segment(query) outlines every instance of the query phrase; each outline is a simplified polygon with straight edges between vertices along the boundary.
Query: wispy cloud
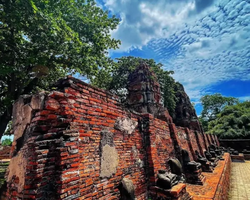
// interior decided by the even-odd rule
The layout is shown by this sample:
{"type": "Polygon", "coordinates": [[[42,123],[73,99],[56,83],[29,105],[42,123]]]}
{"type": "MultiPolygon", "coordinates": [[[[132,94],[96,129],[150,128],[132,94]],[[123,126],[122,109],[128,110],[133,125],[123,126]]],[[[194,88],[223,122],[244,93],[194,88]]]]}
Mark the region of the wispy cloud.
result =
{"type": "Polygon", "coordinates": [[[139,0],[123,0],[119,1],[113,0],[105,0],[104,3],[105,7],[113,13],[119,15],[121,19],[120,25],[118,27],[112,34],[115,38],[119,38],[122,42],[121,46],[120,51],[126,51],[135,48],[139,48],[147,44],[151,40],[157,38],[166,37],[170,36],[170,34],[175,32],[179,27],[185,24],[186,19],[193,20],[195,17],[197,15],[205,10],[215,2],[212,0],[200,1],[202,0],[180,0],[176,1],[166,0],[154,0],[156,1],[146,0],[143,1],[139,0]]]}
{"type": "Polygon", "coordinates": [[[171,37],[156,40],[149,44],[157,53],[160,61],[166,64],[166,68],[172,68],[175,72],[174,78],[184,84],[189,96],[194,99],[199,99],[203,94],[207,93],[207,89],[213,84],[223,81],[232,79],[249,80],[250,52],[250,38],[249,36],[250,26],[248,22],[250,18],[249,12],[250,4],[240,1],[235,0],[231,1],[221,1],[216,4],[212,12],[193,23],[188,24],[185,28],[176,33],[171,37]],[[172,52],[175,56],[169,57],[169,52],[172,52]],[[235,13],[236,9],[237,16],[235,13]]]}
{"type": "Polygon", "coordinates": [[[241,0],[181,0],[177,1],[163,0],[157,0],[153,1],[147,0],[142,1],[138,0],[123,0],[119,1],[111,0],[106,0],[104,4],[107,9],[120,16],[121,20],[119,27],[112,33],[114,37],[121,39],[122,43],[120,51],[127,51],[132,48],[140,48],[145,46],[153,52],[152,58],[163,63],[166,69],[170,69],[175,71],[174,78],[185,86],[186,91],[193,101],[197,101],[201,96],[208,93],[210,87],[214,84],[233,79],[246,80],[250,80],[250,39],[249,35],[250,29],[250,2],[241,0]]]}

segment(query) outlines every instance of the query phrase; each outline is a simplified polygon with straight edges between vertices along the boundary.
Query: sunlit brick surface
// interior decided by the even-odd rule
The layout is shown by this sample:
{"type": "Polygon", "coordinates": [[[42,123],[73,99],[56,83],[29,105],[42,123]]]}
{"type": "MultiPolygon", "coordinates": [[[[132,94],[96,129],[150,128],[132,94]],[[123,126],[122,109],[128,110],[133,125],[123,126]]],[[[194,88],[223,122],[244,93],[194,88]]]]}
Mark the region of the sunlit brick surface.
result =
{"type": "MultiPolygon", "coordinates": [[[[130,179],[134,184],[136,200],[144,200],[149,199],[149,186],[155,186],[157,174],[160,169],[169,170],[167,163],[169,158],[180,157],[180,147],[187,150],[191,160],[195,160],[195,149],[202,155],[204,139],[203,133],[184,127],[176,127],[166,111],[158,118],[151,114],[142,114],[131,112],[124,108],[117,97],[108,92],[94,87],[72,77],[59,81],[57,90],[49,93],[41,93],[31,96],[23,96],[15,103],[13,128],[14,140],[11,150],[11,158],[7,180],[6,190],[2,193],[6,199],[21,199],[25,200],[32,199],[40,200],[45,199],[51,199],[104,200],[121,199],[120,185],[124,177],[130,179]],[[103,155],[109,154],[109,158],[113,157],[109,151],[103,154],[103,135],[108,132],[107,141],[111,142],[113,151],[119,159],[111,159],[112,170],[103,175],[103,166],[107,166],[107,162],[103,162],[103,155]]],[[[223,163],[221,168],[217,167],[219,173],[217,178],[213,178],[216,182],[212,181],[213,187],[213,194],[217,193],[216,184],[220,183],[220,176],[223,171],[223,163]]],[[[190,198],[184,189],[180,198],[190,198]]]]}
{"type": "Polygon", "coordinates": [[[227,200],[227,196],[228,192],[230,175],[230,166],[231,162],[229,154],[228,153],[224,155],[225,160],[219,162],[215,169],[214,169],[213,173],[205,173],[204,171],[203,175],[206,177],[206,181],[203,186],[199,186],[195,185],[187,184],[187,190],[192,197],[193,195],[193,200],[227,200]]]}

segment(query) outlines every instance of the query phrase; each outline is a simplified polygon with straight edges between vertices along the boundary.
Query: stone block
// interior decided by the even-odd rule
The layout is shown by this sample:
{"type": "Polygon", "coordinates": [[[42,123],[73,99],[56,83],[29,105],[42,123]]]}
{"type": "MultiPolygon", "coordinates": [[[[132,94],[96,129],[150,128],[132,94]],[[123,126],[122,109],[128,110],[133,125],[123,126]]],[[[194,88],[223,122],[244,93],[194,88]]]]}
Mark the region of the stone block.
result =
{"type": "Polygon", "coordinates": [[[17,188],[17,190],[18,192],[22,192],[24,188],[25,184],[26,166],[27,168],[28,160],[24,152],[22,151],[20,151],[17,155],[10,160],[10,163],[7,172],[7,182],[12,183],[11,186],[13,188],[17,188]],[[15,180],[19,179],[18,180],[18,181],[15,180]]]}
{"type": "Polygon", "coordinates": [[[135,200],[135,190],[134,186],[133,181],[127,178],[123,178],[121,184],[120,193],[121,191],[121,200],[135,200]]]}
{"type": "Polygon", "coordinates": [[[26,124],[30,123],[32,115],[32,107],[31,109],[30,105],[27,104],[23,106],[21,110],[22,116],[22,124],[26,124]]]}
{"type": "Polygon", "coordinates": [[[21,110],[22,112],[22,108],[24,104],[24,100],[22,96],[14,103],[13,108],[13,119],[12,121],[13,127],[16,126],[16,125],[21,123],[23,118],[22,115],[23,117],[21,110]]]}
{"type": "Polygon", "coordinates": [[[126,134],[130,134],[128,135],[132,134],[136,127],[137,127],[138,123],[137,121],[133,121],[133,120],[127,117],[128,118],[117,118],[116,123],[115,121],[115,126],[114,126],[116,129],[121,131],[126,134]]]}
{"type": "Polygon", "coordinates": [[[30,105],[32,109],[36,110],[40,110],[43,109],[45,97],[45,94],[43,93],[38,93],[40,94],[33,95],[31,99],[30,105]]]}

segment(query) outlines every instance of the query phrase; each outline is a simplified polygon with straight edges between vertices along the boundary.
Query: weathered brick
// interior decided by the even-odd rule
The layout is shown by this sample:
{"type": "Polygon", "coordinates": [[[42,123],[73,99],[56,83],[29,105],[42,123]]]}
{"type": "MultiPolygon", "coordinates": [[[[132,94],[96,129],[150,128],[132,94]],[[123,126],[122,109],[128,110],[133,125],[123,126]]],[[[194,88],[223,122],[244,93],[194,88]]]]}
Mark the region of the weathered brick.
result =
{"type": "MultiPolygon", "coordinates": [[[[175,142],[190,152],[197,149],[206,148],[206,146],[201,144],[206,142],[200,134],[197,139],[191,129],[188,133],[184,128],[172,126],[168,122],[156,118],[150,114],[137,115],[126,111],[119,103],[117,97],[100,89],[95,88],[71,77],[65,80],[60,91],[54,91],[45,97],[45,110],[37,110],[32,120],[30,132],[25,132],[25,139],[28,138],[24,143],[19,152],[27,152],[27,160],[23,161],[26,167],[24,189],[20,193],[11,184],[19,184],[20,180],[15,180],[8,185],[8,193],[12,192],[13,198],[25,199],[22,194],[33,195],[38,199],[44,198],[44,194],[48,192],[48,188],[53,191],[56,199],[120,199],[120,194],[118,187],[124,177],[128,178],[133,181],[135,188],[135,192],[137,200],[147,200],[148,186],[156,183],[157,174],[159,169],[167,169],[166,162],[169,158],[176,156],[175,142]],[[113,134],[113,146],[117,152],[119,160],[116,172],[109,179],[100,177],[102,156],[102,151],[101,147],[102,139],[101,131],[106,130],[113,134]],[[135,122],[140,122],[131,135],[122,129],[117,130],[114,126],[118,117],[128,117],[135,122]],[[189,142],[188,137],[191,138],[189,142]]],[[[205,136],[209,140],[216,141],[217,138],[205,136]]],[[[18,142],[13,142],[13,153],[18,142]]]]}
{"type": "Polygon", "coordinates": [[[58,110],[60,107],[60,105],[58,101],[52,98],[49,98],[45,103],[45,108],[48,110],[58,110]]]}

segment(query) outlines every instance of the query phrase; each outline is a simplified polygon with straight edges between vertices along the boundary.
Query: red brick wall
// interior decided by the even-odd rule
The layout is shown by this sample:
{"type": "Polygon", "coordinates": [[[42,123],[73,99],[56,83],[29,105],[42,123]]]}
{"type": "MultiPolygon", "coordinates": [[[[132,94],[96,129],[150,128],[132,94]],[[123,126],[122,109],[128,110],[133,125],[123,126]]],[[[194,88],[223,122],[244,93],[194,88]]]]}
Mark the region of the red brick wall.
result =
{"type": "Polygon", "coordinates": [[[190,148],[193,148],[189,145],[191,145],[188,138],[190,137],[188,136],[186,131],[185,130],[186,128],[176,126],[178,127],[176,127],[177,131],[178,143],[181,148],[187,150],[189,153],[190,159],[193,160],[194,160],[192,151],[194,150],[190,148]]]}
{"type": "Polygon", "coordinates": [[[210,142],[212,145],[213,143],[213,139],[211,134],[207,135],[209,136],[210,142]]]}
{"type": "Polygon", "coordinates": [[[217,146],[220,146],[220,144],[217,136],[215,136],[215,138],[217,146]]]}
{"type": "Polygon", "coordinates": [[[210,134],[205,134],[206,137],[209,145],[208,146],[212,144],[210,136],[210,134]]]}
{"type": "Polygon", "coordinates": [[[194,131],[196,138],[197,143],[200,151],[200,153],[204,158],[205,156],[204,151],[206,151],[207,147],[204,137],[204,134],[200,132],[196,131],[194,131]]]}
{"type": "Polygon", "coordinates": [[[215,143],[214,136],[215,135],[210,135],[211,141],[213,143],[215,143]]]}
{"type": "Polygon", "coordinates": [[[193,151],[192,152],[194,158],[195,154],[196,149],[199,153],[200,152],[199,143],[198,145],[196,137],[194,131],[195,130],[192,130],[186,129],[186,131],[189,136],[189,140],[191,144],[192,148],[193,151]]]}
{"type": "Polygon", "coordinates": [[[202,133],[199,133],[198,131],[197,137],[198,135],[198,140],[200,141],[198,141],[201,147],[201,152],[200,152],[202,156],[206,156],[204,155],[204,151],[206,151],[206,147],[204,139],[202,133]]]}
{"type": "MultiPolygon", "coordinates": [[[[126,117],[128,113],[121,109],[118,105],[117,99],[113,96],[99,89],[93,88],[88,85],[80,83],[72,83],[70,88],[64,90],[66,94],[73,95],[74,98],[64,106],[64,110],[69,111],[74,117],[73,123],[75,128],[79,131],[79,141],[78,145],[79,151],[79,165],[77,166],[79,171],[79,184],[76,189],[79,189],[81,199],[116,199],[119,195],[118,185],[119,185],[123,177],[130,178],[136,187],[135,193],[138,199],[146,199],[146,178],[144,169],[137,166],[136,161],[138,159],[144,160],[145,154],[142,143],[143,139],[137,128],[131,135],[122,132],[114,129],[115,120],[119,117],[126,117]],[[102,130],[108,130],[114,133],[114,143],[119,156],[119,162],[116,173],[110,178],[100,178],[100,151],[99,149],[101,137],[100,132],[102,130]],[[132,153],[132,149],[137,152],[132,153]]],[[[137,121],[136,116],[129,116],[132,120],[137,121]]],[[[71,189],[67,186],[67,190],[71,189]]]]}
{"type": "Polygon", "coordinates": [[[191,160],[193,160],[194,149],[199,151],[199,145],[193,131],[186,128],[182,128],[156,118],[149,114],[137,115],[127,111],[121,106],[117,97],[107,92],[89,85],[73,78],[68,78],[60,82],[58,91],[27,97],[18,101],[15,105],[13,126],[14,134],[10,166],[10,172],[7,177],[8,187],[7,194],[8,198],[35,199],[43,198],[62,199],[119,199],[120,195],[118,187],[124,177],[131,179],[135,187],[135,193],[138,200],[147,199],[147,189],[150,184],[155,184],[157,174],[159,169],[168,169],[167,162],[170,157],[179,157],[178,145],[189,151],[191,160]],[[113,133],[113,142],[118,155],[118,165],[113,175],[108,178],[100,177],[101,163],[101,151],[102,131],[113,133]],[[116,127],[117,119],[128,119],[137,125],[131,133],[116,127]],[[23,117],[18,116],[25,110],[23,117]]]}
{"type": "Polygon", "coordinates": [[[204,133],[203,135],[205,142],[206,146],[208,147],[210,144],[208,139],[207,134],[204,133]]]}
{"type": "Polygon", "coordinates": [[[213,143],[217,145],[218,147],[218,140],[216,135],[211,135],[213,143]]]}
{"type": "MultiPolygon", "coordinates": [[[[118,117],[125,118],[128,114],[119,107],[118,103],[114,97],[109,95],[101,90],[77,83],[79,89],[75,90],[71,88],[65,89],[65,93],[72,94],[77,97],[74,102],[70,103],[68,106],[72,106],[70,109],[73,113],[77,127],[80,133],[79,138],[80,139],[79,146],[80,161],[79,165],[80,187],[80,196],[84,199],[91,197],[97,199],[110,199],[119,197],[119,192],[117,188],[123,177],[130,178],[136,186],[135,192],[138,199],[145,197],[146,187],[146,179],[144,169],[137,167],[136,160],[140,159],[143,161],[145,156],[145,152],[142,145],[143,140],[138,128],[130,135],[127,134],[115,129],[114,126],[115,122],[118,117]],[[119,156],[119,164],[116,173],[111,179],[100,179],[100,154],[99,149],[101,137],[100,132],[102,130],[108,130],[114,133],[114,143],[119,156]]],[[[129,116],[132,120],[137,121],[136,116],[129,116]]]]}
{"type": "Polygon", "coordinates": [[[150,170],[149,168],[151,174],[150,179],[151,184],[154,184],[156,181],[156,177],[158,173],[158,170],[163,169],[168,169],[167,162],[169,158],[171,158],[175,157],[175,151],[172,139],[170,136],[170,132],[169,128],[168,123],[155,118],[154,119],[152,115],[148,115],[149,125],[148,129],[148,133],[144,133],[149,135],[149,145],[147,148],[149,166],[150,170]]]}
{"type": "Polygon", "coordinates": [[[202,131],[199,135],[199,137],[202,139],[200,139],[202,142],[202,144],[205,148],[206,150],[208,148],[208,144],[204,133],[202,131]]]}
{"type": "MultiPolygon", "coordinates": [[[[27,166],[25,179],[29,179],[23,187],[19,182],[14,187],[22,187],[23,189],[13,193],[13,188],[8,189],[9,196],[21,196],[25,199],[36,199],[43,195],[52,195],[54,199],[76,198],[85,199],[117,199],[119,195],[118,187],[123,177],[130,178],[136,187],[135,192],[138,199],[146,199],[146,175],[143,167],[139,167],[135,160],[140,160],[145,163],[145,151],[142,143],[143,138],[137,127],[133,133],[129,135],[114,128],[115,120],[119,117],[125,117],[128,115],[132,120],[137,122],[137,117],[126,112],[118,105],[117,98],[104,91],[90,86],[71,78],[62,83],[66,86],[59,92],[53,92],[46,96],[43,109],[35,112],[35,116],[31,122],[32,131],[23,133],[25,139],[27,134],[31,136],[19,152],[26,150],[28,160],[25,161],[27,166]],[[110,178],[100,178],[100,150],[101,130],[107,130],[114,133],[114,143],[119,156],[119,163],[115,174],[110,178]],[[38,189],[38,193],[31,192],[38,189]],[[23,197],[21,193],[28,194],[23,197]],[[37,184],[42,183],[42,185],[37,184]]],[[[17,172],[9,176],[19,176],[17,172]]]]}
{"type": "Polygon", "coordinates": [[[215,135],[212,134],[211,137],[213,143],[216,143],[215,139],[215,135]]]}
{"type": "Polygon", "coordinates": [[[230,154],[229,156],[227,152],[226,154],[228,155],[224,156],[225,158],[223,169],[223,172],[220,178],[220,180],[218,184],[214,199],[219,200],[224,200],[228,198],[228,192],[230,188],[230,179],[231,165],[231,161],[230,154]]]}

